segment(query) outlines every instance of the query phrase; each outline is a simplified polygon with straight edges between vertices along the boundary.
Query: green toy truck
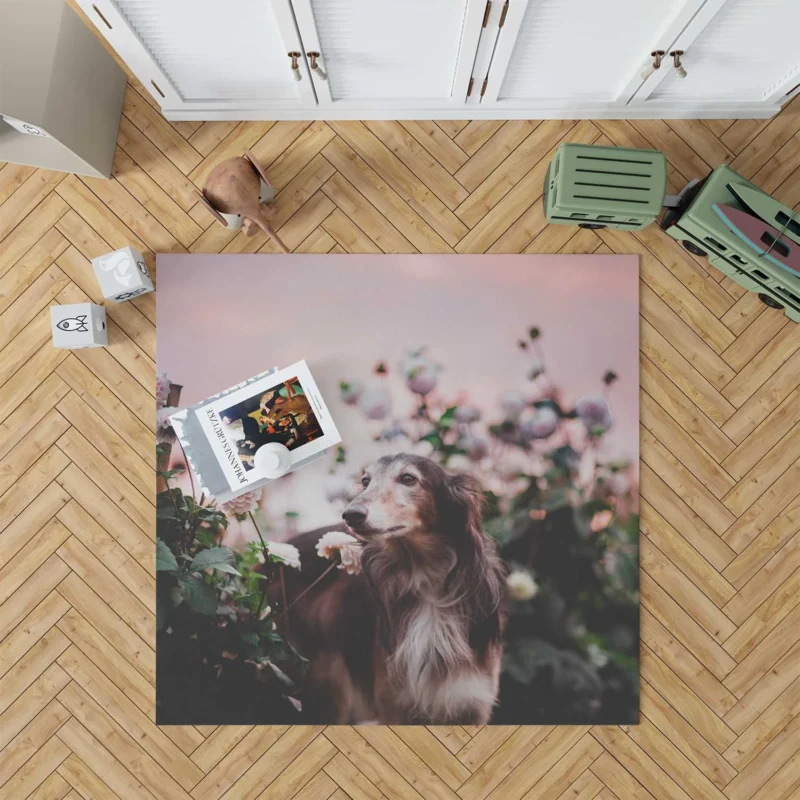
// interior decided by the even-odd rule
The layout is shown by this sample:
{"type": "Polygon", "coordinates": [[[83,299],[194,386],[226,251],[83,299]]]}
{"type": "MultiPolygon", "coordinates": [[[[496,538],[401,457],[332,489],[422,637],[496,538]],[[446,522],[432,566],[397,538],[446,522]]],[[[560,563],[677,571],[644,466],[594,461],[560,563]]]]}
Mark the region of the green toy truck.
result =
{"type": "Polygon", "coordinates": [[[655,221],[665,205],[667,209],[660,223],[661,229],[695,255],[708,258],[711,264],[745,288],[758,294],[759,299],[770,307],[785,310],[786,316],[800,323],[800,217],[771,198],[728,166],[720,166],[702,180],[693,180],[676,196],[666,195],[666,159],[659,151],[572,144],[563,144],[549,166],[544,185],[544,206],[548,223],[575,224],[581,227],[638,230],[655,221]]]}

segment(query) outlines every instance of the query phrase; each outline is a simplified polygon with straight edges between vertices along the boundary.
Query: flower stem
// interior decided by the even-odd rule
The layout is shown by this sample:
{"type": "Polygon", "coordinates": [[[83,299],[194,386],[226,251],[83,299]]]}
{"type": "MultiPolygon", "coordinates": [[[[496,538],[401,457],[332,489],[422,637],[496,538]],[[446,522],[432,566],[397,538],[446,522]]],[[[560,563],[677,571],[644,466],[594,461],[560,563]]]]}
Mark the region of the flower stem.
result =
{"type": "Polygon", "coordinates": [[[262,547],[263,552],[265,559],[265,564],[268,559],[268,549],[265,541],[256,522],[252,511],[248,511],[249,516],[253,524],[256,531],[262,547]]]}
{"type": "Polygon", "coordinates": [[[336,563],[332,563],[326,570],[295,598],[289,606],[285,608],[283,614],[287,613],[294,605],[329,574],[337,565],[336,563]]]}
{"type": "Polygon", "coordinates": [[[196,497],[195,490],[195,486],[194,482],[191,468],[183,446],[179,439],[177,439],[180,448],[183,455],[186,470],[189,476],[193,501],[196,497]]]}

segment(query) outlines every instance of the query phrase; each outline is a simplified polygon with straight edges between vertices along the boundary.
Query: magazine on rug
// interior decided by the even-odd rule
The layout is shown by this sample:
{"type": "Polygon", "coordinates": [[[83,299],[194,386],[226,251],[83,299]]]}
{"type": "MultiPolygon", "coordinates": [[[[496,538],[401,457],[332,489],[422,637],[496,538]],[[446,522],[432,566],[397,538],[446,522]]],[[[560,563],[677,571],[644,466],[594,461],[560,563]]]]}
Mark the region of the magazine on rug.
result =
{"type": "Polygon", "coordinates": [[[193,458],[195,468],[218,498],[232,497],[270,481],[259,464],[256,454],[263,445],[277,443],[287,448],[291,459],[288,472],[319,458],[327,449],[341,442],[341,437],[306,362],[299,361],[281,370],[273,369],[176,414],[174,420],[181,440],[193,458]],[[218,475],[215,464],[225,479],[225,487],[212,477],[218,475]],[[213,456],[214,466],[208,463],[209,454],[213,456]],[[189,419],[190,413],[197,424],[193,426],[189,419]],[[205,442],[198,442],[198,436],[202,436],[205,442]]]}

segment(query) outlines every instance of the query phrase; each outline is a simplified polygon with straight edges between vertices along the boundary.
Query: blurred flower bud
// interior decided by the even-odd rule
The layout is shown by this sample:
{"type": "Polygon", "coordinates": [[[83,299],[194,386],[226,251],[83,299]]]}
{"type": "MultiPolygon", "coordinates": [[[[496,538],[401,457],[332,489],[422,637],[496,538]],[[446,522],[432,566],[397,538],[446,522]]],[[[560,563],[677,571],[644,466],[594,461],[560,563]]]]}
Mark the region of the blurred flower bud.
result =
{"type": "Polygon", "coordinates": [[[459,454],[454,454],[448,458],[446,466],[447,470],[458,473],[470,473],[473,468],[473,465],[469,458],[465,455],[459,454]]]}
{"type": "Polygon", "coordinates": [[[384,428],[379,435],[379,439],[385,441],[392,441],[395,439],[405,435],[405,430],[399,421],[394,421],[384,428]]]}
{"type": "Polygon", "coordinates": [[[519,392],[507,392],[502,395],[499,400],[500,407],[507,419],[513,420],[518,418],[524,410],[526,405],[524,397],[519,392]]]}
{"type": "Polygon", "coordinates": [[[475,462],[482,460],[488,453],[488,443],[485,439],[468,434],[465,434],[458,439],[457,446],[464,451],[467,458],[475,462]]]}
{"type": "Polygon", "coordinates": [[[544,373],[545,369],[544,365],[538,360],[532,363],[529,368],[527,374],[527,378],[530,380],[534,380],[542,374],[544,373]]]}
{"type": "Polygon", "coordinates": [[[437,386],[438,366],[432,363],[422,352],[418,351],[409,355],[404,361],[402,369],[406,380],[406,384],[410,391],[420,395],[427,395],[437,386]]]}
{"type": "Polygon", "coordinates": [[[389,414],[391,406],[390,396],[387,390],[381,387],[365,390],[360,396],[358,402],[358,406],[361,411],[368,419],[375,420],[382,420],[389,414]]]}
{"type": "Polygon", "coordinates": [[[455,411],[455,418],[457,422],[466,424],[476,422],[480,420],[481,416],[480,410],[474,407],[464,406],[458,406],[455,411]]]}
{"type": "Polygon", "coordinates": [[[613,419],[608,402],[604,397],[598,396],[585,396],[580,398],[575,407],[575,411],[589,433],[596,435],[602,434],[611,427],[613,419]]]}
{"type": "Polygon", "coordinates": [[[339,384],[341,400],[348,405],[355,405],[358,401],[364,390],[364,387],[361,381],[355,380],[350,381],[341,381],[339,384]]]}

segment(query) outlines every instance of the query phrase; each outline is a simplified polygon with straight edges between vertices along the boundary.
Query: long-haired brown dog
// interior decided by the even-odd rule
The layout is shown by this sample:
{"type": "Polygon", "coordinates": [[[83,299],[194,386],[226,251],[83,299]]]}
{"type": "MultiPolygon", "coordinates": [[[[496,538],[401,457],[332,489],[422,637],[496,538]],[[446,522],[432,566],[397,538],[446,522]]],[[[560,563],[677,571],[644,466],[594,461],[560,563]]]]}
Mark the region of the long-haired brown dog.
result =
{"type": "MultiPolygon", "coordinates": [[[[468,476],[450,475],[428,458],[404,454],[380,458],[363,473],[362,490],[342,514],[348,529],[363,542],[361,575],[334,570],[290,608],[288,623],[290,641],[311,661],[303,701],[308,721],[335,723],[374,722],[385,724],[483,724],[489,721],[497,697],[502,650],[504,571],[491,540],[481,530],[482,495],[476,481],[468,476]]],[[[290,605],[329,565],[313,551],[320,532],[310,532],[293,541],[300,548],[303,571],[287,570],[287,596],[290,605]]]]}

